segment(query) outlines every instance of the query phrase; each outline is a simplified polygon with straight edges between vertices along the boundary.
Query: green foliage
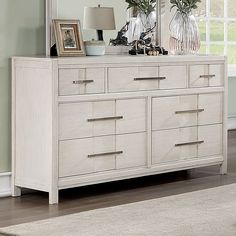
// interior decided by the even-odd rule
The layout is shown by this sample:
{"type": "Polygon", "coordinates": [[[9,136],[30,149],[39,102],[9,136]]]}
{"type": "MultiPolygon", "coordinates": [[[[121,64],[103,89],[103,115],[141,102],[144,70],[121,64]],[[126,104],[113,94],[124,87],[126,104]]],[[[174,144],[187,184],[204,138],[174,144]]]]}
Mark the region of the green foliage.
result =
{"type": "Polygon", "coordinates": [[[156,6],[156,0],[126,0],[127,4],[128,2],[128,8],[126,9],[135,8],[140,12],[145,13],[143,14],[148,15],[155,10],[156,6]]]}
{"type": "Polygon", "coordinates": [[[178,9],[176,10],[183,14],[189,14],[193,9],[197,9],[198,8],[197,4],[201,2],[201,0],[170,0],[170,2],[172,5],[171,9],[176,8],[178,9]]]}

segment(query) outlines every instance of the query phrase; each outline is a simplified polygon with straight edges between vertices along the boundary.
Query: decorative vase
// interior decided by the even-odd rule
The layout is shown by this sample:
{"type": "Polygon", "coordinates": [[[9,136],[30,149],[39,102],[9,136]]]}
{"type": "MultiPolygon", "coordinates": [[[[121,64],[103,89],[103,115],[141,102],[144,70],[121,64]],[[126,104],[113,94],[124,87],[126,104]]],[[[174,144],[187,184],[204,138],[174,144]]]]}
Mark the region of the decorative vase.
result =
{"type": "Polygon", "coordinates": [[[184,55],[185,54],[196,54],[200,48],[200,39],[198,26],[194,16],[193,16],[191,12],[187,13],[183,13],[179,11],[177,11],[174,16],[171,22],[170,23],[170,49],[171,53],[184,55]]]}
{"type": "Polygon", "coordinates": [[[151,42],[155,42],[156,32],[155,34],[156,28],[156,15],[155,11],[153,11],[148,14],[144,13],[140,11],[141,12],[138,12],[136,19],[133,26],[132,35],[131,41],[135,40],[139,40],[145,33],[145,38],[151,38],[151,42]]]}

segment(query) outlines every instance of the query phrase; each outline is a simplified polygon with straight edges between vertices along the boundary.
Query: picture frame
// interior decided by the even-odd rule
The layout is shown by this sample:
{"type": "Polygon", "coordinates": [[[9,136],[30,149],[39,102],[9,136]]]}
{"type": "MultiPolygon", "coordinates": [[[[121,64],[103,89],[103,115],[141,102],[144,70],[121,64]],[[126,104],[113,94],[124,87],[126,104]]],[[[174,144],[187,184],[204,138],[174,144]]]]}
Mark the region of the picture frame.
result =
{"type": "Polygon", "coordinates": [[[53,26],[56,43],[57,52],[58,56],[84,56],[86,55],[85,50],[81,29],[80,22],[79,20],[64,20],[56,19],[54,20],[53,21],[53,26]]]}

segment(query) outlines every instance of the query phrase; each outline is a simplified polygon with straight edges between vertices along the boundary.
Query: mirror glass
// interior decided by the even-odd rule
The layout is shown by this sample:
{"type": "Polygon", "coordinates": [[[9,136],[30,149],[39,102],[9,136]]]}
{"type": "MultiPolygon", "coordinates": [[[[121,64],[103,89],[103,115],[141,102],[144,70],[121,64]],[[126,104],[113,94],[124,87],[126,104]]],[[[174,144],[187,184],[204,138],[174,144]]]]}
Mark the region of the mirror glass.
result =
{"type": "Polygon", "coordinates": [[[125,25],[128,18],[128,13],[127,8],[128,4],[123,0],[57,0],[58,14],[58,19],[79,19],[81,23],[81,27],[83,30],[83,39],[84,41],[89,40],[93,39],[91,38],[97,39],[97,37],[96,30],[88,30],[83,29],[83,25],[84,7],[95,7],[99,5],[100,3],[101,7],[113,7],[114,9],[115,20],[116,26],[116,30],[105,30],[104,33],[104,39],[107,45],[108,45],[111,38],[114,39],[117,35],[117,31],[118,31],[125,25]]]}

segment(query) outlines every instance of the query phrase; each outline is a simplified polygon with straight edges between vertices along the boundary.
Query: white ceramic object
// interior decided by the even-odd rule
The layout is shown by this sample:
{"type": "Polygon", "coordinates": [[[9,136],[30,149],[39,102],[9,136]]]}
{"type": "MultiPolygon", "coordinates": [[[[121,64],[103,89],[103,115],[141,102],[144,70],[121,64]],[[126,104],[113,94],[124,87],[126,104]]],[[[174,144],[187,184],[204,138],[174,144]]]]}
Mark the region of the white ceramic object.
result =
{"type": "Polygon", "coordinates": [[[85,42],[86,55],[89,56],[98,56],[105,55],[106,47],[105,48],[105,43],[104,41],[92,40],[90,41],[85,41],[84,44],[85,42]]]}

